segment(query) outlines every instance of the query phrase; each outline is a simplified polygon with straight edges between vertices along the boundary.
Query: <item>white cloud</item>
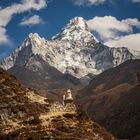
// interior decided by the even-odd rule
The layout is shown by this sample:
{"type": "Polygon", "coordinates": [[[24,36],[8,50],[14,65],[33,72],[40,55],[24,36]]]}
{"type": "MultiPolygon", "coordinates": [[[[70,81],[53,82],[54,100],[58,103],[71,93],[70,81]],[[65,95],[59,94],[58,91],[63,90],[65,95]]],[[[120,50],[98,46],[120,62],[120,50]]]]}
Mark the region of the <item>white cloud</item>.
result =
{"type": "Polygon", "coordinates": [[[22,26],[26,26],[26,25],[30,26],[38,24],[41,24],[45,22],[39,17],[41,16],[35,15],[34,16],[27,18],[23,18],[20,24],[22,26]]]}
{"type": "Polygon", "coordinates": [[[140,33],[136,33],[138,34],[132,34],[124,36],[121,37],[115,40],[109,40],[109,41],[104,44],[107,45],[111,47],[127,47],[127,48],[136,50],[140,51],[140,33]]]}
{"type": "Polygon", "coordinates": [[[1,44],[8,42],[9,42],[9,41],[8,37],[6,33],[6,29],[5,28],[0,26],[0,43],[3,43],[1,44]]]}
{"type": "MultiPolygon", "coordinates": [[[[78,6],[90,6],[90,5],[100,5],[100,4],[104,4],[106,2],[114,3],[115,1],[114,0],[71,0],[75,5],[78,5],[78,6]]],[[[133,3],[140,3],[140,0],[128,0],[128,2],[133,2],[133,3]]],[[[127,1],[127,0],[126,0],[127,1]]]]}
{"type": "Polygon", "coordinates": [[[133,31],[133,27],[140,28],[140,21],[137,20],[139,19],[134,18],[130,18],[122,20],[119,20],[114,17],[110,16],[105,16],[103,17],[95,17],[92,19],[87,21],[87,23],[90,29],[98,35],[101,41],[107,45],[116,47],[120,47],[124,46],[126,47],[138,49],[140,50],[140,44],[138,40],[140,40],[140,34],[134,34],[133,31]]]}
{"type": "Polygon", "coordinates": [[[6,27],[11,20],[12,18],[15,14],[19,14],[30,10],[39,10],[47,6],[46,4],[46,0],[22,0],[21,3],[16,3],[11,5],[7,7],[2,9],[1,7],[0,12],[0,31],[2,31],[2,33],[0,33],[1,37],[0,38],[0,43],[7,43],[8,41],[8,35],[6,33],[6,27]]]}
{"type": "Polygon", "coordinates": [[[87,21],[87,23],[89,27],[92,31],[94,31],[98,34],[99,34],[101,40],[104,42],[109,39],[111,39],[119,37],[121,33],[127,33],[125,34],[132,33],[133,33],[133,28],[134,26],[140,28],[140,21],[137,20],[139,19],[132,19],[130,18],[123,20],[120,21],[115,18],[116,17],[109,16],[105,16],[103,17],[96,17],[92,19],[87,21]]]}
{"type": "Polygon", "coordinates": [[[79,6],[90,5],[97,5],[102,4],[107,1],[109,0],[71,0],[74,4],[79,6]]]}
{"type": "Polygon", "coordinates": [[[136,3],[140,3],[140,0],[132,0],[132,2],[136,3]]]}

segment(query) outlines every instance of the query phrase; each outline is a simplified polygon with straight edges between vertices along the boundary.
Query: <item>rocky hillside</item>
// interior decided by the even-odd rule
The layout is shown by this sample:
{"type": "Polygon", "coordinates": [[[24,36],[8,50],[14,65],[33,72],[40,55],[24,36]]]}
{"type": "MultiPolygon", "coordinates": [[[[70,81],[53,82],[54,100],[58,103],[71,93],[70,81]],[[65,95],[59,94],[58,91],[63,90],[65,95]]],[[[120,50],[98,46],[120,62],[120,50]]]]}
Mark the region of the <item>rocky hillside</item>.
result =
{"type": "Polygon", "coordinates": [[[34,91],[30,89],[26,88],[17,81],[15,77],[0,69],[0,139],[3,140],[7,139],[14,140],[26,140],[33,139],[31,140],[52,139],[60,139],[58,140],[67,139],[84,140],[88,139],[99,140],[115,140],[115,138],[87,116],[87,115],[79,111],[76,111],[74,106],[64,107],[58,103],[52,102],[45,98],[40,96],[34,91]]]}
{"type": "Polygon", "coordinates": [[[41,113],[45,113],[49,111],[49,106],[48,102],[44,101],[47,99],[38,95],[37,95],[36,91],[26,88],[19,83],[14,76],[10,75],[6,72],[4,70],[0,69],[0,135],[1,139],[5,137],[11,133],[25,127],[24,122],[28,121],[36,119],[41,113]]]}
{"type": "MultiPolygon", "coordinates": [[[[91,80],[91,78],[101,73],[105,70],[116,66],[124,62],[129,59],[133,59],[140,58],[140,53],[135,51],[129,50],[126,48],[110,48],[100,43],[95,37],[89,30],[86,21],[81,17],[76,17],[70,21],[60,32],[49,41],[41,37],[37,34],[30,34],[16,50],[8,57],[3,60],[0,65],[3,68],[10,71],[22,82],[33,87],[40,88],[44,91],[46,87],[53,87],[53,89],[71,87],[71,88],[79,82],[85,85],[91,80]],[[21,74],[19,75],[21,68],[26,70],[21,72],[24,75],[24,79],[21,74]],[[38,76],[39,82],[36,80],[36,76],[32,76],[31,72],[38,76]],[[58,75],[54,79],[54,75],[58,75]],[[61,88],[60,83],[62,86],[61,88]]],[[[78,86],[79,89],[79,83],[78,86]]]]}
{"type": "MultiPolygon", "coordinates": [[[[93,79],[87,87],[80,91],[78,96],[77,97],[78,103],[81,104],[82,109],[88,111],[91,117],[95,118],[96,121],[100,124],[104,126],[107,130],[111,132],[117,137],[123,139],[132,139],[138,135],[140,135],[140,120],[139,122],[140,116],[140,104],[139,100],[140,96],[139,92],[140,90],[140,60],[130,60],[126,62],[115,68],[110,69],[106,71],[94,78],[93,79]]],[[[134,138],[138,140],[140,139],[138,138],[134,138]]]]}

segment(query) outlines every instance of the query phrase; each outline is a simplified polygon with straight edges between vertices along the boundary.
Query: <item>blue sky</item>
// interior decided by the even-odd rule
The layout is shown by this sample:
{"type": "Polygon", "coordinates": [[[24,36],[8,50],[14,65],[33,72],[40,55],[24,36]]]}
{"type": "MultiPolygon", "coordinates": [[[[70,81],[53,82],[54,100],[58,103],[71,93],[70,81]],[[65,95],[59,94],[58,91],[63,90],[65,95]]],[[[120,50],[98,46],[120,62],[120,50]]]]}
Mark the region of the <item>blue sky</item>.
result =
{"type": "Polygon", "coordinates": [[[139,51],[140,49],[140,6],[140,0],[0,0],[0,59],[2,59],[8,55],[17,48],[28,35],[30,32],[37,33],[41,36],[47,39],[51,39],[52,36],[56,34],[60,31],[62,27],[68,23],[70,19],[74,18],[76,16],[80,16],[84,18],[87,22],[91,30],[98,38],[102,42],[110,46],[120,47],[125,46],[139,51]]]}

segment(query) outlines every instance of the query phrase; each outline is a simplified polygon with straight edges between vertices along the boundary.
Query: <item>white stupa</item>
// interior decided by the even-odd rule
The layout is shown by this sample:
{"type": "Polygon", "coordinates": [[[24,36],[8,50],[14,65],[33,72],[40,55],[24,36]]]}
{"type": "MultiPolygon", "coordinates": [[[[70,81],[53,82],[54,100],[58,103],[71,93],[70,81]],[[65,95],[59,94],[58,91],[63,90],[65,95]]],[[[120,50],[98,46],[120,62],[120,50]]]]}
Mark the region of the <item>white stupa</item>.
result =
{"type": "Polygon", "coordinates": [[[70,89],[69,89],[64,93],[63,98],[63,105],[66,105],[68,103],[72,103],[73,101],[73,99],[72,94],[70,89]]]}

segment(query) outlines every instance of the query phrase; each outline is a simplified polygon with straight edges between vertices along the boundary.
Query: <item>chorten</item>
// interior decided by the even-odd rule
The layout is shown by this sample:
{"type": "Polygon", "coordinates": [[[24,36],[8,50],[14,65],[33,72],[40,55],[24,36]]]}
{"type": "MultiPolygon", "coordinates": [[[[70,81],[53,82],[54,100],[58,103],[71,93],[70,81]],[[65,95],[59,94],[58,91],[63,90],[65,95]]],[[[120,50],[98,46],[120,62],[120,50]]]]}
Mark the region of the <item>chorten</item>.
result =
{"type": "Polygon", "coordinates": [[[69,104],[72,103],[73,103],[73,99],[72,94],[70,89],[68,89],[63,95],[63,104],[64,106],[69,103],[69,104]]]}

